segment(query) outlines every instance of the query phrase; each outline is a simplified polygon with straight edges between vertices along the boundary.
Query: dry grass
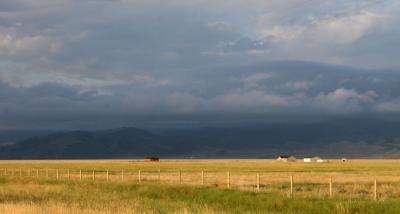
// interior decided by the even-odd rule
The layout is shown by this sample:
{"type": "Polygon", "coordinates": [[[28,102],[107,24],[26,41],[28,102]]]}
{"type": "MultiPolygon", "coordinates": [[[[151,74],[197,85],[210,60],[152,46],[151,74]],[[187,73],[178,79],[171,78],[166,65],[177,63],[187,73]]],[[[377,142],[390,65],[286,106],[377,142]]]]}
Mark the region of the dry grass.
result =
{"type": "MultiPolygon", "coordinates": [[[[152,199],[154,195],[143,190],[151,198],[150,202],[143,202],[140,196],[136,195],[128,202],[121,202],[120,196],[113,192],[108,192],[108,199],[84,198],[85,191],[79,189],[80,193],[76,194],[70,191],[68,185],[88,187],[98,184],[103,186],[125,184],[138,184],[139,169],[141,173],[141,185],[145,190],[148,184],[172,185],[176,187],[201,186],[201,171],[204,170],[204,186],[220,191],[225,191],[227,184],[227,172],[230,171],[230,183],[232,189],[270,194],[284,198],[288,196],[290,191],[289,177],[294,175],[294,196],[324,200],[329,200],[329,178],[333,179],[333,188],[334,200],[338,200],[328,209],[334,209],[336,213],[353,213],[358,208],[350,205],[346,201],[361,200],[371,201],[373,194],[373,179],[378,179],[378,195],[380,202],[400,198],[400,160],[351,160],[347,163],[342,163],[337,160],[332,160],[328,163],[282,163],[271,160],[164,160],[155,163],[138,160],[71,160],[39,161],[32,161],[0,161],[0,177],[7,179],[8,184],[0,187],[0,196],[8,200],[0,200],[0,213],[163,213],[221,213],[225,210],[215,203],[216,209],[211,209],[209,205],[176,201],[171,206],[168,197],[176,196],[158,196],[152,199]],[[71,198],[82,197],[90,203],[82,205],[77,198],[68,202],[63,199],[54,200],[50,197],[39,201],[30,201],[29,198],[37,199],[47,195],[63,196],[66,190],[71,198]],[[260,190],[256,190],[256,174],[260,175],[260,190]],[[181,171],[181,184],[179,184],[179,171],[181,171]],[[95,170],[95,182],[93,182],[93,170],[95,170]],[[110,173],[106,182],[106,170],[110,173]],[[6,176],[3,168],[8,168],[6,176]],[[82,170],[82,182],[79,174],[82,170]],[[159,203],[155,209],[153,203],[159,203]],[[16,201],[12,198],[21,198],[16,201]],[[58,181],[56,181],[58,168],[58,181]],[[68,178],[68,169],[70,173],[68,178]]],[[[95,189],[94,193],[101,197],[103,189],[95,189]]],[[[155,191],[148,188],[149,192],[155,191]]]]}
{"type": "Polygon", "coordinates": [[[32,203],[28,204],[22,203],[4,203],[0,205],[0,213],[15,214],[47,214],[51,213],[56,214],[79,214],[83,213],[88,214],[104,214],[119,213],[123,214],[134,213],[150,213],[148,212],[142,212],[139,210],[128,210],[124,209],[120,210],[104,210],[84,209],[77,207],[73,207],[62,204],[36,204],[32,203]]]}
{"type": "MultiPolygon", "coordinates": [[[[146,211],[142,209],[138,208],[137,209],[131,208],[126,208],[126,207],[118,209],[113,208],[113,209],[108,208],[100,209],[83,208],[69,205],[61,204],[50,204],[18,203],[2,203],[0,206],[0,213],[15,214],[116,214],[114,213],[123,214],[132,214],[136,213],[145,214],[153,214],[157,212],[153,211],[146,211]]],[[[213,214],[218,213],[209,209],[205,208],[198,211],[205,214],[213,214]]],[[[172,212],[175,214],[187,214],[192,213],[186,209],[181,209],[183,210],[172,212]]]]}
{"type": "Polygon", "coordinates": [[[272,160],[163,160],[159,162],[145,162],[141,160],[34,160],[30,161],[0,161],[0,176],[5,174],[4,168],[8,168],[7,177],[20,177],[57,179],[57,170],[59,180],[86,180],[107,181],[106,171],[109,170],[108,180],[112,182],[122,181],[130,181],[139,182],[139,169],[140,171],[141,182],[159,182],[169,184],[202,185],[201,171],[204,171],[204,186],[225,188],[227,184],[227,171],[230,171],[230,187],[244,190],[256,190],[256,175],[259,174],[261,190],[283,194],[287,194],[289,190],[288,184],[290,176],[294,176],[296,194],[305,195],[312,195],[325,198],[328,194],[329,177],[334,181],[334,195],[348,197],[371,197],[373,180],[378,178],[380,198],[396,197],[400,195],[400,185],[399,181],[400,171],[398,160],[351,160],[345,164],[337,160],[332,160],[328,163],[304,163],[300,161],[293,163],[283,163],[272,160]],[[182,174],[179,180],[179,170],[182,174]],[[95,173],[93,178],[93,169],[95,173]]]}
{"type": "Polygon", "coordinates": [[[0,182],[0,213],[101,213],[223,213],[378,213],[400,213],[400,206],[397,200],[390,199],[374,203],[372,200],[353,197],[354,198],[331,198],[305,194],[301,191],[296,191],[293,197],[273,193],[269,191],[257,193],[238,190],[229,190],[217,188],[206,188],[183,185],[153,184],[149,183],[137,184],[130,182],[102,182],[80,181],[60,181],[41,179],[17,178],[2,178],[0,182]]]}

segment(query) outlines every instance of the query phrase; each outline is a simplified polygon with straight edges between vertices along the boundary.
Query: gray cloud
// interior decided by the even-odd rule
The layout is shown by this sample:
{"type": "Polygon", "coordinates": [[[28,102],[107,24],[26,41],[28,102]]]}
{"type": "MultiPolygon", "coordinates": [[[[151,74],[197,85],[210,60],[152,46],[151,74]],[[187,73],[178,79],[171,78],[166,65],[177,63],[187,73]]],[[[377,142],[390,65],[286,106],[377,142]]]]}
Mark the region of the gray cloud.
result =
{"type": "Polygon", "coordinates": [[[389,113],[400,113],[398,102],[399,96],[400,74],[388,72],[364,71],[355,70],[351,68],[309,63],[291,62],[286,61],[277,63],[273,62],[257,66],[246,66],[234,69],[224,68],[202,72],[203,79],[190,75],[174,79],[165,84],[154,84],[153,80],[136,83],[124,83],[98,86],[91,88],[54,83],[44,83],[32,86],[17,87],[3,82],[0,86],[0,116],[4,119],[3,126],[18,126],[35,121],[44,126],[55,124],[61,127],[65,126],[69,127],[72,120],[76,124],[94,123],[100,126],[97,121],[102,121],[104,127],[110,124],[151,123],[179,121],[190,121],[194,123],[205,120],[211,123],[225,121],[240,121],[254,115],[257,120],[275,118],[278,114],[281,122],[285,121],[290,122],[293,115],[306,117],[310,120],[316,120],[330,116],[360,116],[377,115],[389,113]],[[318,68],[310,72],[309,68],[318,68]],[[328,72],[333,69],[337,72],[328,72]]]}
{"type": "Polygon", "coordinates": [[[307,119],[352,115],[370,115],[395,114],[399,113],[400,80],[398,70],[400,53],[394,44],[400,43],[398,26],[400,5],[395,1],[314,1],[298,0],[289,2],[260,0],[219,2],[206,0],[186,1],[179,0],[165,1],[86,0],[62,1],[4,0],[0,5],[0,128],[30,126],[59,127],[92,126],[114,126],[135,123],[149,123],[185,121],[240,121],[250,119],[286,121],[303,116],[307,119]]]}

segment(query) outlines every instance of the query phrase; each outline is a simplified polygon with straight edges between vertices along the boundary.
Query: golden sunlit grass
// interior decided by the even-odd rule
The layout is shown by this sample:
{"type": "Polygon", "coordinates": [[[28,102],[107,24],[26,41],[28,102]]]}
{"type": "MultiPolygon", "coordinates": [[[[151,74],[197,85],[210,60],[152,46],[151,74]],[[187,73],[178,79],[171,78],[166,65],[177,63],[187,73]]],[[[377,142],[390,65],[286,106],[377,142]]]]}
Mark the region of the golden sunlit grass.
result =
{"type": "Polygon", "coordinates": [[[138,213],[141,211],[132,209],[126,210],[125,209],[121,210],[104,210],[86,209],[75,207],[71,207],[61,204],[37,204],[13,203],[15,204],[9,203],[4,204],[0,204],[0,213],[15,214],[47,214],[51,213],[64,214],[78,214],[82,213],[91,214],[99,214],[114,213],[112,212],[125,214],[132,213],[138,213]]]}
{"type": "Polygon", "coordinates": [[[60,168],[83,169],[91,170],[92,169],[103,169],[118,170],[122,169],[133,170],[154,170],[158,169],[167,170],[175,170],[179,169],[189,171],[203,170],[214,171],[254,171],[277,172],[337,172],[344,173],[373,174],[379,172],[388,175],[400,175],[400,170],[397,166],[400,164],[400,160],[351,160],[347,163],[343,163],[338,160],[332,160],[328,163],[304,163],[300,160],[293,163],[284,163],[273,160],[214,160],[189,160],[163,160],[159,162],[145,162],[142,160],[14,160],[4,160],[0,161],[0,168],[38,168],[42,169],[49,168],[60,168]]]}
{"type": "Polygon", "coordinates": [[[333,159],[328,163],[282,163],[271,160],[167,160],[151,163],[140,160],[93,160],[27,161],[0,161],[0,213],[197,213],[226,213],[260,212],[267,209],[271,213],[318,213],[318,210],[333,210],[337,213],[353,213],[363,211],[367,213],[382,206],[389,207],[386,213],[396,213],[400,207],[398,199],[400,195],[400,162],[396,160],[351,160],[345,164],[333,159]],[[378,179],[378,202],[373,201],[373,179],[378,179]],[[333,179],[333,198],[329,198],[329,178],[333,179]],[[293,196],[290,198],[290,176],[294,177],[293,196]],[[230,171],[230,190],[227,189],[227,171],[230,171]],[[260,179],[260,190],[256,189],[257,173],[260,179]],[[202,185],[201,171],[204,171],[204,185],[202,185]],[[93,182],[93,170],[95,170],[95,179],[93,182]],[[139,169],[141,181],[139,184],[139,169]],[[302,207],[310,212],[305,212],[302,207]]]}
{"type": "Polygon", "coordinates": [[[179,171],[181,172],[181,183],[197,185],[201,183],[201,171],[204,171],[205,184],[213,186],[223,186],[226,181],[226,175],[229,170],[231,176],[231,182],[232,186],[241,187],[251,186],[255,185],[257,172],[260,176],[260,182],[263,184],[270,184],[288,181],[289,176],[293,175],[296,182],[315,183],[326,183],[331,176],[335,183],[349,183],[353,182],[362,183],[371,183],[376,177],[381,183],[390,182],[398,182],[400,174],[400,161],[396,160],[351,160],[347,163],[343,163],[338,160],[332,160],[328,163],[304,163],[300,162],[292,163],[283,163],[272,160],[163,160],[159,162],[145,162],[141,160],[68,160],[46,161],[0,161],[0,175],[5,175],[4,169],[7,168],[7,176],[57,178],[57,168],[59,179],[67,179],[69,170],[71,179],[78,179],[91,180],[93,177],[93,170],[95,170],[95,176],[96,180],[106,180],[106,172],[108,169],[109,175],[109,180],[114,181],[122,180],[133,181],[138,181],[139,177],[139,169],[142,181],[158,181],[160,175],[162,182],[175,184],[179,182],[179,171]],[[83,173],[80,177],[80,171],[83,173]]]}

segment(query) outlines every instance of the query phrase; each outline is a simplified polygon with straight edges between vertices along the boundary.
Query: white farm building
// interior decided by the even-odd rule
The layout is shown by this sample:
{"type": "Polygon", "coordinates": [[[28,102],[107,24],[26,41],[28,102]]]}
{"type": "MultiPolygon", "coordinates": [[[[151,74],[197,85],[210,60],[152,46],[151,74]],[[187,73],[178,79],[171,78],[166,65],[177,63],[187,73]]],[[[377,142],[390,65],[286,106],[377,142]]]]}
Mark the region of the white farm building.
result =
{"type": "Polygon", "coordinates": [[[306,163],[310,163],[314,162],[319,163],[325,162],[326,161],[317,156],[313,156],[315,157],[304,157],[303,161],[306,163]]]}

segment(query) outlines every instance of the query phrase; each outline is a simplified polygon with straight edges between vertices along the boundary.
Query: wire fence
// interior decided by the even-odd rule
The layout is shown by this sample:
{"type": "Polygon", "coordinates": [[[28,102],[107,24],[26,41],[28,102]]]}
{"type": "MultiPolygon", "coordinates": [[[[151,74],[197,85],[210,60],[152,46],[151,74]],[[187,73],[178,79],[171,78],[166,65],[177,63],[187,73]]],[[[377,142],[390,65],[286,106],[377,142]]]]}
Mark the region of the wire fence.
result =
{"type": "Polygon", "coordinates": [[[316,196],[324,198],[336,197],[361,198],[368,198],[374,200],[383,200],[389,198],[400,198],[400,184],[398,178],[394,176],[380,176],[374,177],[367,175],[354,175],[350,174],[334,175],[327,173],[323,174],[282,172],[276,173],[250,171],[236,171],[232,172],[228,171],[188,170],[129,170],[123,169],[119,170],[77,169],[45,169],[41,168],[31,169],[2,168],[1,176],[14,178],[21,177],[63,180],[88,180],[102,182],[123,182],[152,183],[156,182],[183,185],[191,185],[220,188],[232,188],[249,191],[262,192],[274,192],[287,195],[288,197],[301,196],[316,196]]]}

